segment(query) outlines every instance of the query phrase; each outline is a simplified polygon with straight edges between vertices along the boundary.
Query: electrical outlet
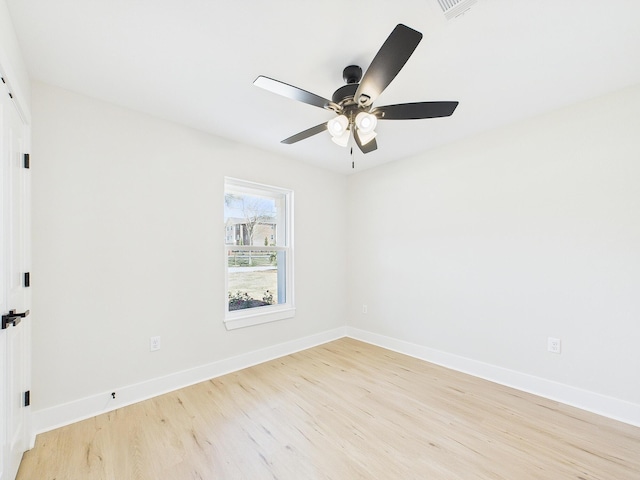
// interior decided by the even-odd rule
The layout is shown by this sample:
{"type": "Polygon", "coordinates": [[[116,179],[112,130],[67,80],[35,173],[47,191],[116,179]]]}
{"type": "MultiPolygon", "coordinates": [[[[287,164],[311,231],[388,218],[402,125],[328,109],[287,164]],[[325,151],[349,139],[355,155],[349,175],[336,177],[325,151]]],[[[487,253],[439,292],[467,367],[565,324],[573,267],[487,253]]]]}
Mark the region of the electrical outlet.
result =
{"type": "Polygon", "coordinates": [[[561,340],[557,338],[549,337],[548,338],[548,342],[547,347],[549,352],[559,354],[561,353],[561,340]]]}
{"type": "Polygon", "coordinates": [[[154,336],[150,337],[150,351],[155,351],[160,349],[161,345],[161,337],[159,336],[154,336]]]}
{"type": "Polygon", "coordinates": [[[362,307],[362,312],[363,314],[367,314],[368,312],[368,308],[366,304],[363,304],[362,307]]]}

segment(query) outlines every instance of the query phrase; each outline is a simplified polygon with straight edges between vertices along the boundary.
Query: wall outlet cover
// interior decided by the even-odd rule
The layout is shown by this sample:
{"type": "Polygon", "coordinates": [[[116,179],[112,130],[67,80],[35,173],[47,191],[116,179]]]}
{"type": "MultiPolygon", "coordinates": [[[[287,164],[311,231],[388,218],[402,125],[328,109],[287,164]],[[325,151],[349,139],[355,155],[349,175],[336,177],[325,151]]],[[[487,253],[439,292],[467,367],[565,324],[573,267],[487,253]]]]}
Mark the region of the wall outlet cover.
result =
{"type": "Polygon", "coordinates": [[[559,354],[561,353],[561,340],[557,338],[549,337],[548,336],[548,341],[547,348],[549,352],[559,354]]]}
{"type": "Polygon", "coordinates": [[[150,351],[155,351],[160,349],[161,343],[161,337],[159,336],[154,336],[150,337],[150,351]]]}

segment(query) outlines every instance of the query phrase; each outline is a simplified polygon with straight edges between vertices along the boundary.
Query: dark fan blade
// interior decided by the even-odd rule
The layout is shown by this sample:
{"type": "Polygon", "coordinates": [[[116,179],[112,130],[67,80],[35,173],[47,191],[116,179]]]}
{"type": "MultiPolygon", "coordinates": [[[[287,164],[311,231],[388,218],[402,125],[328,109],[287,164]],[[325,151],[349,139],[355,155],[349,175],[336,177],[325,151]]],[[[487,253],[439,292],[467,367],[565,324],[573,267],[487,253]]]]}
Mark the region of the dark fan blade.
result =
{"type": "Polygon", "coordinates": [[[433,118],[451,116],[458,105],[458,102],[452,101],[437,101],[435,102],[421,102],[382,106],[375,108],[374,112],[379,119],[389,120],[418,119],[433,118]],[[380,111],[384,115],[379,115],[380,111]]]}
{"type": "Polygon", "coordinates": [[[398,24],[384,43],[374,58],[363,77],[354,97],[356,101],[362,105],[367,106],[371,104],[393,80],[413,53],[422,38],[422,34],[402,24],[398,24]]]}
{"type": "Polygon", "coordinates": [[[366,154],[376,150],[377,148],[377,143],[375,139],[375,138],[370,141],[366,144],[362,145],[358,135],[357,130],[354,135],[354,136],[356,143],[363,154],[366,154]]]}
{"type": "Polygon", "coordinates": [[[292,144],[305,139],[322,132],[327,129],[327,123],[325,122],[301,132],[281,141],[281,143],[288,144],[292,144]]]}
{"type": "Polygon", "coordinates": [[[326,108],[330,102],[329,100],[294,86],[270,78],[268,77],[260,76],[254,81],[254,85],[285,97],[305,103],[322,108],[326,108]]]}

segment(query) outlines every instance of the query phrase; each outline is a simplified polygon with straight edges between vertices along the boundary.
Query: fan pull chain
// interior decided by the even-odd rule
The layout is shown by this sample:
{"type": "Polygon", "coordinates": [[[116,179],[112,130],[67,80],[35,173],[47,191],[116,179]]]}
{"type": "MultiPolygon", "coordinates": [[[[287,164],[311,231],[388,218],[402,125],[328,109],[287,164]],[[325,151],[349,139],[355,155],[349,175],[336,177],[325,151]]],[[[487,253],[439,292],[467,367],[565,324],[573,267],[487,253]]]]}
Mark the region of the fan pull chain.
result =
{"type": "Polygon", "coordinates": [[[350,148],[350,153],[352,160],[352,169],[355,169],[355,163],[353,159],[353,147],[350,148]]]}

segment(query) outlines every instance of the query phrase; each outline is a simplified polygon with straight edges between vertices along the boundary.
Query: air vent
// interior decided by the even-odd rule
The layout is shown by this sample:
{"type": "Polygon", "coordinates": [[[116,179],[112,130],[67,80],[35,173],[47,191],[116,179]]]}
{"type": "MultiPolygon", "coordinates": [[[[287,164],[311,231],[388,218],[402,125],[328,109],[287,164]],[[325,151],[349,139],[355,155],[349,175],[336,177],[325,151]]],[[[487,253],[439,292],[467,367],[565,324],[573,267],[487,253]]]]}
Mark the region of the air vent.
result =
{"type": "Polygon", "coordinates": [[[437,0],[446,18],[450,20],[466,12],[477,0],[437,0]]]}

